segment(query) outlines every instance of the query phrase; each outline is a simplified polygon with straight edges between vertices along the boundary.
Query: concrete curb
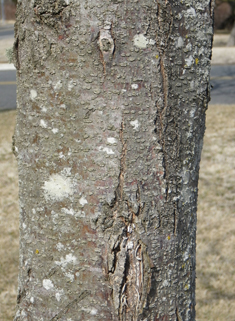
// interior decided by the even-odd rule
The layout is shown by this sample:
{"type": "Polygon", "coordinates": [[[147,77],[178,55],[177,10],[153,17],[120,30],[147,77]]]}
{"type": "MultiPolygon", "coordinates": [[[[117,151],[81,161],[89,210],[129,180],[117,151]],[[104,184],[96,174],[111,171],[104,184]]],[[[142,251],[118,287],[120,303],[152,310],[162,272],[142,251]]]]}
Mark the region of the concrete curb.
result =
{"type": "Polygon", "coordinates": [[[211,64],[214,65],[226,65],[235,64],[235,47],[214,47],[212,51],[212,59],[211,64]]]}
{"type": "Polygon", "coordinates": [[[0,71],[11,70],[15,70],[16,69],[14,65],[15,64],[4,63],[0,63],[0,71]]]}

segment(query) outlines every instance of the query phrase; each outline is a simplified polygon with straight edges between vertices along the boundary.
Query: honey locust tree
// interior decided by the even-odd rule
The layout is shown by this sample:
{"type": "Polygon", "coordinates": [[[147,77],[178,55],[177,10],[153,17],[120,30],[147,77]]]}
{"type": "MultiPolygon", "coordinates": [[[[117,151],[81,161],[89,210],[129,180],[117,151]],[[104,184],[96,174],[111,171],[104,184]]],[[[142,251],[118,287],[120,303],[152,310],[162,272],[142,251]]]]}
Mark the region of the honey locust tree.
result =
{"type": "Polygon", "coordinates": [[[79,0],[19,0],[15,30],[14,58],[17,70],[18,98],[18,110],[14,149],[18,161],[20,196],[20,261],[18,305],[15,321],[81,321],[135,321],[168,321],[195,320],[195,265],[197,192],[199,165],[205,127],[205,113],[209,98],[208,88],[213,27],[213,3],[208,0],[79,0]]]}

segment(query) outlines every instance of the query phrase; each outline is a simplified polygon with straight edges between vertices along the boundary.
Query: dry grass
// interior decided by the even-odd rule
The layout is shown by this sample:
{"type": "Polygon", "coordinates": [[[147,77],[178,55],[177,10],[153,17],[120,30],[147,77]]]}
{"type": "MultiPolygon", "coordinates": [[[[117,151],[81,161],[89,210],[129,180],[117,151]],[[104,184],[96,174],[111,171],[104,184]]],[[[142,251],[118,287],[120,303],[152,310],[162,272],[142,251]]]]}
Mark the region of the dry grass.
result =
{"type": "Polygon", "coordinates": [[[197,321],[211,320],[216,321],[235,321],[235,163],[234,159],[235,153],[235,105],[214,106],[210,106],[207,115],[207,127],[201,164],[199,187],[198,218],[197,251],[197,321]]]}
{"type": "MultiPolygon", "coordinates": [[[[201,165],[199,189],[198,220],[197,255],[197,321],[235,321],[235,248],[235,164],[234,160],[235,150],[235,106],[217,106],[209,107],[207,115],[207,128],[201,165]]],[[[16,162],[11,152],[11,137],[13,133],[15,118],[15,111],[0,113],[0,234],[0,275],[0,321],[12,321],[15,309],[18,267],[18,211],[17,198],[18,194],[16,162]]]]}
{"type": "Polygon", "coordinates": [[[19,236],[18,229],[18,185],[16,161],[11,150],[11,142],[14,129],[16,111],[0,112],[0,259],[0,321],[12,321],[15,309],[15,305],[17,292],[18,257],[18,240],[19,236]]]}

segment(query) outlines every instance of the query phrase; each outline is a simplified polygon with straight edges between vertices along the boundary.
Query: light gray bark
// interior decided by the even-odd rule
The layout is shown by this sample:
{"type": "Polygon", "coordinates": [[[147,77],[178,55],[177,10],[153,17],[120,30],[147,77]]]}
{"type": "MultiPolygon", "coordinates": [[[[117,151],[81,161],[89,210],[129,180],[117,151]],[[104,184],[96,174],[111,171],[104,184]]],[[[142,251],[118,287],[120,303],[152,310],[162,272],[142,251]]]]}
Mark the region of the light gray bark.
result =
{"type": "Polygon", "coordinates": [[[197,191],[199,164],[205,126],[205,113],[209,98],[209,81],[212,33],[212,2],[208,0],[157,1],[149,0],[80,0],[31,0],[18,0],[15,49],[18,89],[18,114],[15,135],[15,152],[18,161],[20,193],[20,262],[18,310],[14,321],[84,320],[157,321],[195,320],[195,264],[197,191]]]}

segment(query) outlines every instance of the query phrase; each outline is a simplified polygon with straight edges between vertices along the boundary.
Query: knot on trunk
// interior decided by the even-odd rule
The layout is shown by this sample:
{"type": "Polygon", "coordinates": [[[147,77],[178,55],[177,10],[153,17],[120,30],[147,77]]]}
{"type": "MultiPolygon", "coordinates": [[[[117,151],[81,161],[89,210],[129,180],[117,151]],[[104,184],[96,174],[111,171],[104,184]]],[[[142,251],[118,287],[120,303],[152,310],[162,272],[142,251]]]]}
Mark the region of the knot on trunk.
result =
{"type": "Polygon", "coordinates": [[[110,23],[106,23],[105,27],[102,29],[100,31],[98,42],[99,47],[101,52],[102,58],[105,65],[112,59],[115,47],[114,42],[111,31],[111,25],[110,23]]]}

